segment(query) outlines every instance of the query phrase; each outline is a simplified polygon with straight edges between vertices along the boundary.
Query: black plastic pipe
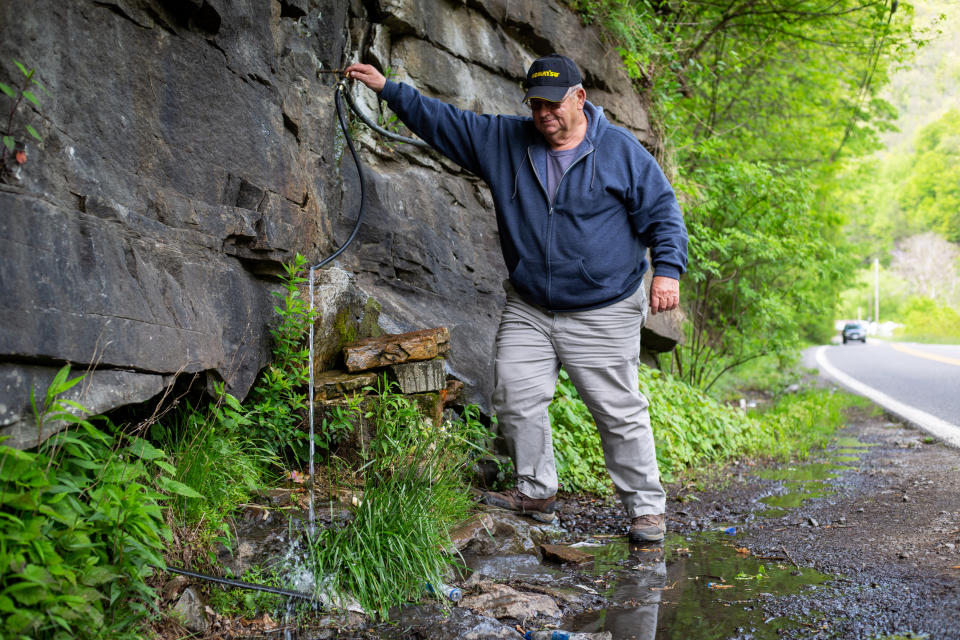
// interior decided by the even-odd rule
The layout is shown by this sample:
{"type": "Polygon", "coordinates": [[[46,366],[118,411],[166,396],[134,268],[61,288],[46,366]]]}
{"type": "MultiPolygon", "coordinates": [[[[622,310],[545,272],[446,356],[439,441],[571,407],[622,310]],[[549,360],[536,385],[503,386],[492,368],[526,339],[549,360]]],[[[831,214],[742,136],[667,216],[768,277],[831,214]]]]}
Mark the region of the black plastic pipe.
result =
{"type": "Polygon", "coordinates": [[[259,584],[217,577],[173,567],[167,566],[166,571],[172,573],[216,583],[236,588],[261,591],[284,596],[297,598],[310,601],[321,602],[318,598],[310,594],[259,584]]]}
{"type": "Polygon", "coordinates": [[[360,109],[348,91],[346,97],[347,101],[351,108],[366,125],[381,135],[390,139],[423,148],[430,148],[429,144],[422,140],[406,137],[387,130],[381,127],[375,123],[364,113],[360,109]]]}

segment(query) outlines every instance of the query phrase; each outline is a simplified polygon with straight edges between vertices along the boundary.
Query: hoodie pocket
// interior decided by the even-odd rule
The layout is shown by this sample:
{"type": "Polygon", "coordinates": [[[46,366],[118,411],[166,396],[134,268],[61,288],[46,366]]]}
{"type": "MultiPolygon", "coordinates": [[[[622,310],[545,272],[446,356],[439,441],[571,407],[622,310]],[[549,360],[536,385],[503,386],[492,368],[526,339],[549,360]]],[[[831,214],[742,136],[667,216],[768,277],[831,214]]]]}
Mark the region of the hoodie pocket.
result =
{"type": "Polygon", "coordinates": [[[598,281],[598,280],[591,276],[587,269],[583,259],[579,259],[579,270],[582,277],[586,283],[591,285],[597,288],[602,288],[605,286],[598,281]]]}
{"type": "Polygon", "coordinates": [[[550,307],[558,310],[583,308],[598,305],[614,297],[616,293],[611,285],[588,271],[583,259],[551,263],[550,286],[550,307]]]}

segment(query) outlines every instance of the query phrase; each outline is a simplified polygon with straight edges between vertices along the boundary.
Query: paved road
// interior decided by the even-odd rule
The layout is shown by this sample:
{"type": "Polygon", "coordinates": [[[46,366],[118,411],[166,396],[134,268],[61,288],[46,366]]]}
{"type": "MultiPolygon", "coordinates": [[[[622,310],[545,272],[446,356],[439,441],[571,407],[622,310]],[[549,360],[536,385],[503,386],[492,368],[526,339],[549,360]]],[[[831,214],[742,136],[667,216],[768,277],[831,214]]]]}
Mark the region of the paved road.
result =
{"type": "Polygon", "coordinates": [[[889,410],[949,441],[960,446],[960,345],[932,345],[876,342],[868,344],[854,343],[821,347],[814,354],[822,373],[861,394],[866,395],[889,410]]]}

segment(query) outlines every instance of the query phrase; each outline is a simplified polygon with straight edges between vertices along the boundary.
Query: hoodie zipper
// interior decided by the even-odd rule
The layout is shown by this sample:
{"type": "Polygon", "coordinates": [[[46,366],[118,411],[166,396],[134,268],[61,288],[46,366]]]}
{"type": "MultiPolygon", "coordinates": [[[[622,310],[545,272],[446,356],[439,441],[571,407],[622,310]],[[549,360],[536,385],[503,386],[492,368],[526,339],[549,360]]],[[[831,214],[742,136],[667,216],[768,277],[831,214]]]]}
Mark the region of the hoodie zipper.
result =
{"type": "MultiPolygon", "coordinates": [[[[553,229],[553,218],[555,198],[552,201],[542,181],[538,172],[531,152],[532,144],[528,149],[528,155],[532,169],[539,184],[547,199],[549,208],[548,213],[545,253],[546,283],[546,293],[547,307],[552,309],[552,297],[551,293],[552,285],[552,270],[550,261],[553,229]]],[[[569,172],[578,162],[594,152],[594,149],[591,142],[591,148],[585,153],[575,159],[570,164],[561,176],[557,183],[556,190],[557,194],[564,179],[569,172]]]]}

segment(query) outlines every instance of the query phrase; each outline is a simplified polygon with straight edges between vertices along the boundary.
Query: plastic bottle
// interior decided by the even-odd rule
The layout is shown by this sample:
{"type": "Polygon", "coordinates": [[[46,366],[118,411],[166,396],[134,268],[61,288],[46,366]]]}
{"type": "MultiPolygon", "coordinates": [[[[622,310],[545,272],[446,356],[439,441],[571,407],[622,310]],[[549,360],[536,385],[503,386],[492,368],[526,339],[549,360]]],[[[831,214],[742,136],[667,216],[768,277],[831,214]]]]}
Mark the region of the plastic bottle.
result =
{"type": "Polygon", "coordinates": [[[431,583],[426,583],[426,588],[428,592],[433,593],[438,593],[438,592],[453,602],[457,602],[462,599],[462,590],[457,587],[441,583],[438,589],[435,589],[431,583]]]}

